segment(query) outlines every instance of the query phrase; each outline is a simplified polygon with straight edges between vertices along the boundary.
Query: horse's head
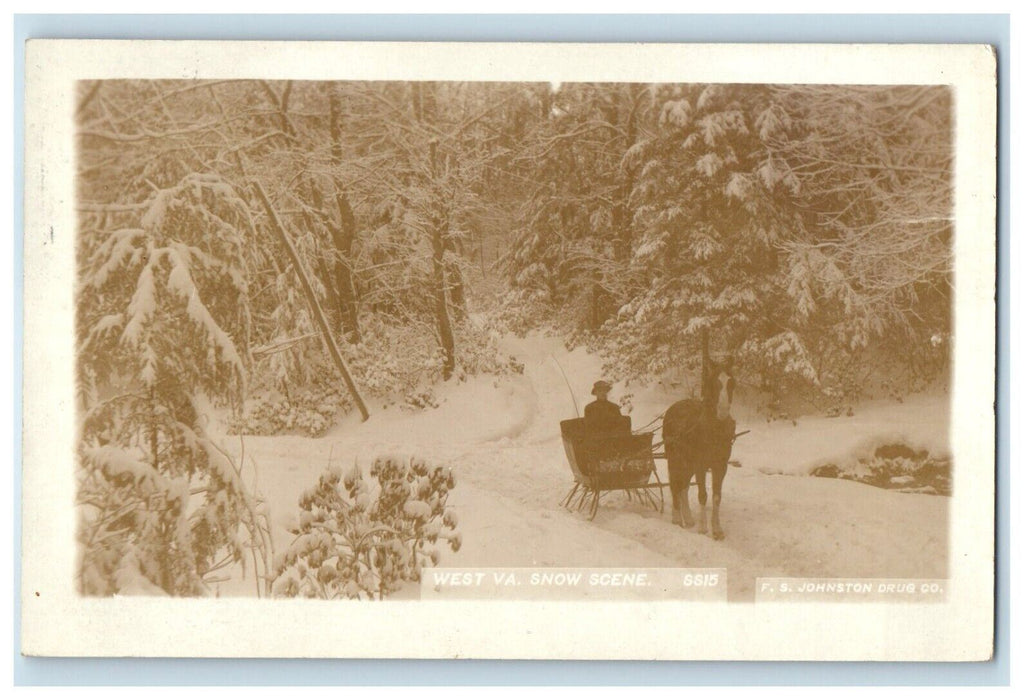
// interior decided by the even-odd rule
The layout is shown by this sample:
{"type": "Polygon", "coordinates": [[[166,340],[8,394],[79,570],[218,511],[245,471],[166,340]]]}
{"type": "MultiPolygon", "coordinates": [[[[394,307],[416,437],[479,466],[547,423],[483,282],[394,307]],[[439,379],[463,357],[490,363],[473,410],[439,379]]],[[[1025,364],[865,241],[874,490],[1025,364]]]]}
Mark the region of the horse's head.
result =
{"type": "Polygon", "coordinates": [[[717,419],[724,420],[729,418],[736,381],[733,375],[733,367],[732,360],[728,360],[722,363],[711,362],[708,374],[703,380],[703,400],[707,409],[713,413],[717,419]]]}

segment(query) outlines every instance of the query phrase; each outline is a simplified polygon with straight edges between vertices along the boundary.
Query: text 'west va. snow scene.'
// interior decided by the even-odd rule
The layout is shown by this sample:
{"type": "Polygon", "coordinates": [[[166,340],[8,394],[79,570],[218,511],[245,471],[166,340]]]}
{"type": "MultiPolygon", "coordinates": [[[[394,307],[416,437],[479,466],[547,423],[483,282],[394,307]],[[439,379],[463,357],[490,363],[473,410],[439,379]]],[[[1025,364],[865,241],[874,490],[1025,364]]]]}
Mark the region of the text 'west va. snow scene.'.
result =
{"type": "Polygon", "coordinates": [[[953,95],[947,86],[109,80],[79,82],[76,108],[78,453],[76,458],[77,586],[80,593],[412,600],[434,570],[723,569],[729,601],[754,601],[757,577],[946,579],[952,468],[949,441],[953,290],[953,95]]]}

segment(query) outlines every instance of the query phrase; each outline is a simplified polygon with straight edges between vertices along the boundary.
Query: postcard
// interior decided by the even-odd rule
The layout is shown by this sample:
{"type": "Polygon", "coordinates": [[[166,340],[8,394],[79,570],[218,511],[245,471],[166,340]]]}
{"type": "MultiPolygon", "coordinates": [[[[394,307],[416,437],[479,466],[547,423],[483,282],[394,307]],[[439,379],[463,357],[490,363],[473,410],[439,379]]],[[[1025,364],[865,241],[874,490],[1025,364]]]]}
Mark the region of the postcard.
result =
{"type": "Polygon", "coordinates": [[[995,490],[996,60],[992,47],[973,45],[728,45],[389,43],[32,40],[26,46],[25,162],[22,653],[83,656],[977,661],[993,655],[995,490]]]}

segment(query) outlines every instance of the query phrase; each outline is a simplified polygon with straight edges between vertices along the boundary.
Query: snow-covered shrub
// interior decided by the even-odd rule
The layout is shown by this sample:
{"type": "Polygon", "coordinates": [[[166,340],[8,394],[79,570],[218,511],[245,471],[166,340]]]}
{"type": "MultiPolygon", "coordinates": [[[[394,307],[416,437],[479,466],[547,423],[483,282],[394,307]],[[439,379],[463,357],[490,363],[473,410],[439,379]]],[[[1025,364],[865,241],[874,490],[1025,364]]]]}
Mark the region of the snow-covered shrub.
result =
{"type": "Polygon", "coordinates": [[[384,315],[370,315],[365,321],[362,343],[345,346],[343,351],[358,384],[367,395],[382,399],[399,400],[406,394],[428,385],[438,379],[442,360],[437,343],[429,327],[410,324],[399,323],[384,315]]]}
{"type": "MultiPolygon", "coordinates": [[[[368,395],[391,401],[403,400],[408,395],[420,392],[440,381],[442,357],[431,329],[417,324],[399,324],[385,317],[365,318],[365,328],[362,343],[346,346],[342,349],[359,385],[368,395]]],[[[499,354],[496,335],[467,320],[455,325],[456,376],[460,379],[480,374],[503,375],[523,370],[513,358],[499,354]]]]}
{"type": "MultiPolygon", "coordinates": [[[[317,337],[310,337],[263,358],[256,365],[253,384],[260,385],[262,395],[252,402],[245,414],[235,416],[230,422],[230,433],[269,435],[299,433],[315,437],[325,434],[340,413],[352,411],[353,402],[327,360],[317,337]]],[[[432,388],[441,380],[441,353],[429,327],[399,324],[381,316],[369,314],[362,317],[364,332],[360,343],[341,343],[340,348],[356,382],[365,397],[384,407],[394,404],[417,409],[433,408],[438,405],[432,388]]],[[[498,349],[496,335],[469,322],[456,324],[456,377],[460,381],[479,374],[502,375],[522,373],[523,368],[513,357],[502,355],[498,349]]]]}
{"type": "Polygon", "coordinates": [[[321,476],[317,485],[303,493],[299,501],[299,525],[292,531],[297,537],[287,550],[277,557],[273,594],[284,597],[375,599],[397,591],[405,581],[418,582],[424,567],[437,565],[441,557],[440,544],[458,552],[462,542],[454,510],[447,507],[448,497],[455,484],[453,475],[444,467],[434,467],[421,460],[381,456],[375,460],[368,474],[363,473],[358,464],[345,476],[339,468],[331,468],[321,476]]]}
{"type": "Polygon", "coordinates": [[[418,410],[430,408],[437,408],[439,404],[432,391],[426,390],[409,393],[405,398],[403,405],[407,408],[418,410]]]}
{"type": "MultiPolygon", "coordinates": [[[[298,433],[316,437],[325,433],[341,413],[349,413],[354,407],[353,402],[327,357],[319,337],[310,335],[295,342],[283,341],[269,343],[275,350],[259,356],[252,373],[253,397],[245,412],[236,414],[230,421],[230,432],[266,435],[298,433]]],[[[425,391],[439,373],[440,359],[434,340],[419,329],[393,325],[373,313],[362,317],[364,332],[360,343],[340,342],[339,347],[356,383],[366,400],[375,400],[381,405],[405,401],[405,397],[425,391]]]]}
{"type": "MultiPolygon", "coordinates": [[[[551,295],[545,284],[534,285],[526,280],[527,276],[533,278],[531,274],[520,278],[525,283],[533,285],[528,288],[513,288],[503,295],[498,304],[498,308],[491,314],[491,321],[500,329],[512,332],[521,337],[534,330],[550,326],[564,330],[565,326],[558,323],[549,323],[549,321],[561,316],[561,309],[551,301],[551,295]]],[[[541,266],[526,262],[528,272],[537,271],[541,266]]]]}
{"type": "Polygon", "coordinates": [[[522,374],[525,367],[510,355],[504,355],[499,352],[496,335],[492,332],[475,324],[465,323],[457,326],[456,358],[457,370],[456,374],[460,380],[472,376],[484,374],[496,376],[503,376],[511,374],[522,374]]]}
{"type": "Polygon", "coordinates": [[[82,412],[77,495],[80,549],[79,588],[91,596],[148,590],[175,595],[203,595],[216,569],[243,559],[246,548],[266,544],[259,531],[258,502],[247,492],[235,462],[209,438],[195,400],[201,394],[221,405],[240,401],[246,377],[243,354],[248,326],[242,230],[247,226],[246,206],[226,183],[211,175],[189,175],[177,186],[154,193],[135,228],[83,231],[78,295],[78,375],[82,412]]]}
{"type": "Polygon", "coordinates": [[[944,455],[932,456],[927,450],[914,448],[904,443],[897,442],[878,446],[873,452],[858,456],[840,465],[831,463],[820,465],[811,470],[811,475],[819,477],[838,478],[855,481],[881,488],[906,492],[927,493],[948,496],[952,494],[952,468],[951,459],[944,455]]]}
{"type": "Polygon", "coordinates": [[[322,436],[332,426],[344,400],[339,390],[319,384],[287,397],[271,394],[256,399],[243,415],[234,416],[230,419],[228,430],[230,434],[271,435],[300,434],[312,437],[322,436]]]}

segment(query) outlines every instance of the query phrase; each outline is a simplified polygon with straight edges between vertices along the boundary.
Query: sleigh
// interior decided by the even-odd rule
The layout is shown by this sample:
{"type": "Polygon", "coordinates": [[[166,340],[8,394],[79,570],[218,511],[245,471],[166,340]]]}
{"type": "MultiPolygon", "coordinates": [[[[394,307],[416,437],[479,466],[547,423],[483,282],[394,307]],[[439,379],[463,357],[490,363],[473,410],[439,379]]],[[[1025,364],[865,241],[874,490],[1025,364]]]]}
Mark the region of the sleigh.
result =
{"type": "Polygon", "coordinates": [[[655,508],[660,513],[664,511],[664,499],[662,489],[669,485],[660,481],[654,459],[664,457],[652,444],[652,433],[630,435],[630,417],[624,416],[626,423],[626,435],[599,437],[587,436],[583,418],[560,421],[561,433],[568,461],[575,483],[560,504],[569,509],[588,510],[590,520],[595,517],[601,497],[608,492],[623,491],[627,498],[655,508]],[[657,489],[658,498],[653,494],[657,489]]]}

